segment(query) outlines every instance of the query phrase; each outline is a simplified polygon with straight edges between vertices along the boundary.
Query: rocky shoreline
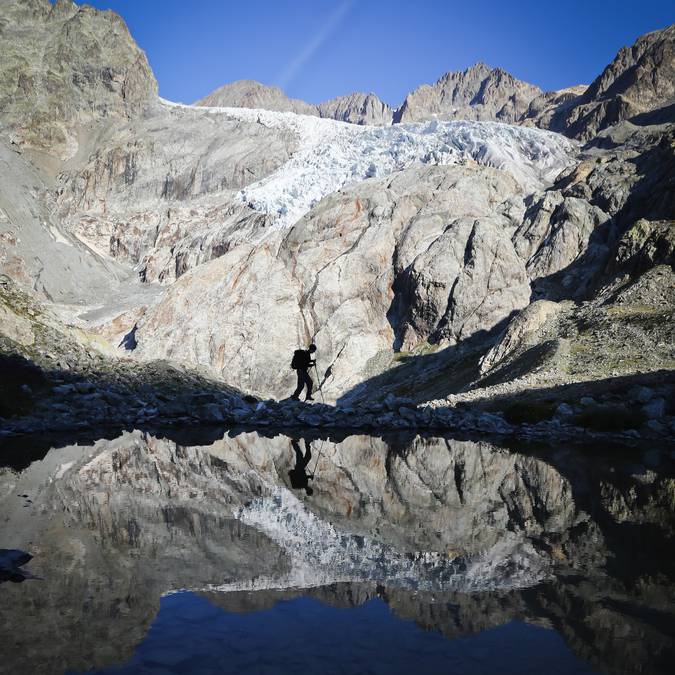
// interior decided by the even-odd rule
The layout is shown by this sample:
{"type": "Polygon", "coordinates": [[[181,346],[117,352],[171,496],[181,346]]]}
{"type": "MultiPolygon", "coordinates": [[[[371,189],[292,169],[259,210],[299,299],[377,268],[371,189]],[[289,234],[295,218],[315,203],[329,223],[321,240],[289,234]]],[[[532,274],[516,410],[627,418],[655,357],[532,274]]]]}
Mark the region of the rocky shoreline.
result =
{"type": "Polygon", "coordinates": [[[673,400],[675,378],[668,370],[640,378],[652,385],[636,384],[622,392],[607,391],[580,397],[575,404],[569,399],[578,395],[575,389],[539,399],[530,391],[521,396],[453,403],[443,400],[417,404],[412,399],[388,394],[383,401],[349,406],[330,405],[315,401],[311,403],[290,400],[264,400],[213,389],[166,392],[154,391],[148,386],[134,392],[102,387],[83,381],[55,384],[48,396],[43,397],[30,413],[0,420],[0,438],[47,432],[72,432],[106,426],[123,428],[212,426],[253,430],[288,429],[306,433],[336,430],[374,434],[399,431],[471,433],[536,440],[613,440],[620,441],[657,440],[662,443],[672,443],[675,438],[675,417],[670,413],[668,401],[673,400]]]}

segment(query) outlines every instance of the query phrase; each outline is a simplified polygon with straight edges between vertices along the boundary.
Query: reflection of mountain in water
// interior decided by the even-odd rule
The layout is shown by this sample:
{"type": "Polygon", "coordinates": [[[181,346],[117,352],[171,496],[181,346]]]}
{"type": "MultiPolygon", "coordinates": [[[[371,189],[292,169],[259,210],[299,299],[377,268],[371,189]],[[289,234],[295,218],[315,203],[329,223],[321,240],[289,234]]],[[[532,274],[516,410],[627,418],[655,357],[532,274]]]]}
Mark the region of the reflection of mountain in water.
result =
{"type": "Polygon", "coordinates": [[[557,628],[578,655],[605,669],[627,672],[657,671],[672,649],[672,606],[667,599],[672,586],[673,466],[655,452],[622,461],[615,450],[612,457],[549,449],[542,455],[519,454],[486,443],[418,438],[391,446],[376,437],[350,437],[339,443],[313,441],[313,453],[318,461],[312,498],[291,490],[288,475],[296,459],[289,438],[246,434],[191,448],[137,432],[87,447],[72,446],[52,451],[21,473],[0,473],[0,546],[25,549],[36,555],[29,568],[45,580],[4,586],[0,615],[4,645],[10,645],[3,666],[15,672],[48,672],[106,666],[127,659],[146,633],[164,593],[185,587],[203,593],[215,604],[248,611],[301,593],[341,606],[354,606],[379,594],[395,614],[452,637],[482,630],[516,618],[557,628]]]}

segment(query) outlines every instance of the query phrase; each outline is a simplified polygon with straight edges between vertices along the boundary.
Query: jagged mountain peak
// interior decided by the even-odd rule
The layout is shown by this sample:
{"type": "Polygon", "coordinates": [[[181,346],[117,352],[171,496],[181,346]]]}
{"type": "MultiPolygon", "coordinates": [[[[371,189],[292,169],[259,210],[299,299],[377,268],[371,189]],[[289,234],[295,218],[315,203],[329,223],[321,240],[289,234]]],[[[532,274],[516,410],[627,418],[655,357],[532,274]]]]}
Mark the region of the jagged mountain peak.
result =
{"type": "Polygon", "coordinates": [[[623,120],[628,120],[647,113],[661,121],[675,121],[675,23],[665,28],[640,36],[632,46],[621,48],[614,58],[581,96],[570,105],[564,106],[555,112],[547,126],[551,129],[582,140],[588,140],[602,130],[623,120]]]}
{"type": "Polygon", "coordinates": [[[538,87],[519,80],[502,68],[493,68],[480,61],[463,70],[446,72],[434,85],[422,85],[409,94],[394,115],[394,122],[411,122],[434,118],[446,120],[457,119],[492,120],[514,122],[526,111],[530,101],[543,92],[538,87]]]}
{"type": "Polygon", "coordinates": [[[290,112],[327,118],[358,124],[371,124],[382,125],[391,123],[392,109],[373,93],[354,92],[347,95],[335,97],[318,105],[311,104],[301,100],[288,97],[279,87],[265,85],[253,80],[245,79],[226,84],[193,104],[197,106],[257,108],[271,111],[290,112]]]}

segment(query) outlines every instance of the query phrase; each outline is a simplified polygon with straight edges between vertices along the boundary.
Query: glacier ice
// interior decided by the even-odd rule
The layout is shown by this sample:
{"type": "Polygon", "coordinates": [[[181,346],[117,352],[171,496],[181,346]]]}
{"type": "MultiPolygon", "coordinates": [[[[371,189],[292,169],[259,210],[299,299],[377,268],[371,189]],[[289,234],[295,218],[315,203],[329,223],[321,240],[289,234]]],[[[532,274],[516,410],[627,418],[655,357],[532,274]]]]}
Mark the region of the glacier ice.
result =
{"type": "MultiPolygon", "coordinates": [[[[287,129],[298,137],[299,147],[288,162],[270,175],[246,187],[239,192],[239,198],[256,210],[271,215],[275,224],[280,227],[291,226],[324,197],[351,183],[387,175],[416,164],[456,164],[473,162],[506,171],[516,179],[526,192],[532,192],[551,182],[560,171],[572,163],[578,145],[574,141],[553,132],[495,122],[461,121],[434,121],[396,125],[384,127],[354,125],[337,121],[292,113],[240,108],[206,107],[201,110],[213,115],[287,129]]],[[[183,106],[176,103],[162,101],[166,106],[183,106]]]]}

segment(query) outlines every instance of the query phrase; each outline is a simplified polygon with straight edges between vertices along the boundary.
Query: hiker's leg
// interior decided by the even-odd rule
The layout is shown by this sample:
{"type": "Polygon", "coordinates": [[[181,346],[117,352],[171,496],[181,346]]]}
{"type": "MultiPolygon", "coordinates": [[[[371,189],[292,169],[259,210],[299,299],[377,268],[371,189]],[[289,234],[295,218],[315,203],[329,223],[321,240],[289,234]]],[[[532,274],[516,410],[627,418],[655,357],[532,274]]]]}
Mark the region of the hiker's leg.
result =
{"type": "Polygon", "coordinates": [[[296,459],[296,468],[304,466],[304,458],[299,446],[299,444],[296,440],[292,440],[291,443],[295,453],[296,459]]]}
{"type": "Polygon", "coordinates": [[[305,371],[306,375],[306,384],[307,388],[306,395],[307,398],[311,398],[312,394],[313,386],[313,381],[309,373],[309,371],[305,371]]]}
{"type": "Polygon", "coordinates": [[[297,372],[297,386],[295,391],[291,397],[295,399],[298,399],[305,385],[303,374],[304,371],[299,369],[295,372],[297,372]]]}

